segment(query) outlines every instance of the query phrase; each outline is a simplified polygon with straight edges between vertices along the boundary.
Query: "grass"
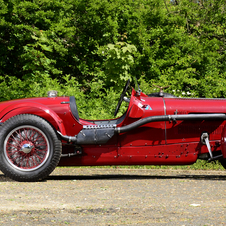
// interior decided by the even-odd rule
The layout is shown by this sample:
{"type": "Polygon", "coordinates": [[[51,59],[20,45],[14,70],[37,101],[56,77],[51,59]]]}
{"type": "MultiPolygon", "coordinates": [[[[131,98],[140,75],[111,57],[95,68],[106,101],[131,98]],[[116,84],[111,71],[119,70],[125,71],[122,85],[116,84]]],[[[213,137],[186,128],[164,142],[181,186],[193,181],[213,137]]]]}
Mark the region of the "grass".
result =
{"type": "Polygon", "coordinates": [[[209,163],[205,161],[201,160],[197,160],[197,162],[192,165],[155,165],[145,165],[127,166],[112,166],[112,168],[121,168],[138,169],[172,169],[177,170],[175,169],[190,170],[225,170],[222,166],[218,161],[209,163]]]}
{"type": "MultiPolygon", "coordinates": [[[[187,170],[225,170],[219,161],[208,162],[203,160],[197,160],[197,162],[191,165],[151,165],[129,165],[109,166],[81,166],[87,168],[105,168],[130,169],[162,169],[187,170]]],[[[80,165],[79,168],[81,168],[81,167],[80,165]]]]}

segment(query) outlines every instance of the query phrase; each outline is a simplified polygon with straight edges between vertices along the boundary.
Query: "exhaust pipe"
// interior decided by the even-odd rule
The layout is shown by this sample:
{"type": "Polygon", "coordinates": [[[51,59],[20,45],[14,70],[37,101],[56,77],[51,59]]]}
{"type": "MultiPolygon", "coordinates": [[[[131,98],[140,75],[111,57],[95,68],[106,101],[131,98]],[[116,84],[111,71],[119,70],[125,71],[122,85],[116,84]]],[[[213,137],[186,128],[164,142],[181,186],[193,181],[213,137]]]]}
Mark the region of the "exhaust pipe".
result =
{"type": "Polygon", "coordinates": [[[174,121],[174,122],[182,120],[224,120],[226,119],[226,115],[224,114],[189,114],[185,115],[173,115],[153,116],[141,119],[135,122],[125,126],[121,127],[116,127],[115,129],[115,133],[122,133],[127,132],[143,125],[148,123],[162,121],[170,121],[168,122],[174,121]]]}
{"type": "Polygon", "coordinates": [[[76,142],[77,140],[77,136],[70,136],[64,135],[58,131],[56,132],[60,135],[61,139],[62,139],[69,142],[76,142]]]}

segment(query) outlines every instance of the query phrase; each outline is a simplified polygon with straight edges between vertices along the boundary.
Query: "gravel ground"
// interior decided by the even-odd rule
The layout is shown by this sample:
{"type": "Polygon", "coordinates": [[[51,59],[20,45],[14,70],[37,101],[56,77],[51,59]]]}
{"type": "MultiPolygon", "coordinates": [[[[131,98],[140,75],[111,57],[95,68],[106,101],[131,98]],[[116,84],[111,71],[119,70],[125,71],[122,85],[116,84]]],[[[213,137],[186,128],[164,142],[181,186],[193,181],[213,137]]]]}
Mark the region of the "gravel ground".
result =
{"type": "Polygon", "coordinates": [[[172,170],[117,169],[93,168],[58,168],[44,181],[33,183],[21,183],[12,181],[0,173],[0,225],[108,225],[178,225],[182,226],[193,225],[226,225],[226,175],[224,171],[194,171],[172,170]]]}

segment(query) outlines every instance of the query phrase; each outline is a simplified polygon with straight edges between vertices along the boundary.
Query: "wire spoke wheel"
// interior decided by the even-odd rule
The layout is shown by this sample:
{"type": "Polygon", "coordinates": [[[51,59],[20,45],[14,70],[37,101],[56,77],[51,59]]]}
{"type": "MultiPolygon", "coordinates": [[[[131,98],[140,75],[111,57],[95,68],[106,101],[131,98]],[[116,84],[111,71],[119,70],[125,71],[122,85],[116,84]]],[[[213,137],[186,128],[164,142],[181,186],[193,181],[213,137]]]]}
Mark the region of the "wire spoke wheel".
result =
{"type": "Polygon", "coordinates": [[[62,144],[60,139],[59,139],[56,131],[49,122],[42,118],[38,116],[29,114],[21,114],[13,117],[9,119],[1,125],[0,136],[0,170],[7,176],[14,180],[21,181],[37,181],[41,180],[45,178],[53,171],[60,161],[62,149],[62,144]]]}
{"type": "Polygon", "coordinates": [[[30,171],[35,170],[42,166],[45,162],[49,155],[49,144],[48,140],[43,132],[37,128],[30,126],[23,126],[15,128],[13,131],[11,131],[5,140],[4,147],[4,153],[9,163],[14,167],[20,170],[25,171],[30,171]]]}

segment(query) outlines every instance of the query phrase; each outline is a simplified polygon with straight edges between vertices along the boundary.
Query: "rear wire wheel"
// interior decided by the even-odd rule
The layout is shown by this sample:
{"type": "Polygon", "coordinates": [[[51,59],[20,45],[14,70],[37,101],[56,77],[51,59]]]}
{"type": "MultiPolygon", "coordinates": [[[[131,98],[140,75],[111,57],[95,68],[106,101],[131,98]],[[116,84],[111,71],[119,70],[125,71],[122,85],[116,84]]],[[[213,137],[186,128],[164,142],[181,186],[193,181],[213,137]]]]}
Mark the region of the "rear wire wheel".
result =
{"type": "Polygon", "coordinates": [[[34,115],[24,114],[26,115],[18,115],[6,121],[2,126],[0,132],[0,169],[4,174],[12,179],[19,181],[36,181],[41,180],[48,176],[55,168],[58,164],[61,156],[62,145],[54,128],[44,119],[34,115]]]}

